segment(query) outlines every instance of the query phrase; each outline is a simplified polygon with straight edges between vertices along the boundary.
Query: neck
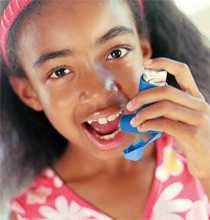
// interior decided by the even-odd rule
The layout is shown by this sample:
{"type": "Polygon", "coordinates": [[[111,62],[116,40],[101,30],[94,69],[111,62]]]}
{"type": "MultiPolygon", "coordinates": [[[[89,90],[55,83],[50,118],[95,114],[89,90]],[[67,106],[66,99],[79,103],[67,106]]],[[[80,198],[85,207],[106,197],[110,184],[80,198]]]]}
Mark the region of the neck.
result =
{"type": "MultiPolygon", "coordinates": [[[[156,156],[155,143],[151,143],[151,144],[147,146],[144,152],[143,157],[140,161],[132,161],[126,160],[122,155],[118,158],[111,159],[105,160],[101,160],[90,155],[86,152],[82,152],[74,149],[79,149],[76,147],[68,146],[66,151],[62,157],[54,166],[54,168],[61,177],[65,182],[71,182],[75,179],[88,177],[95,176],[99,174],[103,174],[111,176],[117,176],[120,174],[124,174],[124,175],[135,172],[135,171],[139,172],[139,169],[143,169],[147,166],[148,162],[154,161],[156,156]]],[[[146,140],[151,136],[145,136],[143,139],[146,140]]],[[[139,140],[139,135],[138,138],[139,140]]]]}

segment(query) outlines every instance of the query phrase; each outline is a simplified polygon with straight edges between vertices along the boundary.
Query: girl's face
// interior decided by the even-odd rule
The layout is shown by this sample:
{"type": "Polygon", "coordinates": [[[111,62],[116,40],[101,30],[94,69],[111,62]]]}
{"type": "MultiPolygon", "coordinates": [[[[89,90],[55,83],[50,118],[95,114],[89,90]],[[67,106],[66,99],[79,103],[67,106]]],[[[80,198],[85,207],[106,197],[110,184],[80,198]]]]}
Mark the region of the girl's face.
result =
{"type": "MultiPolygon", "coordinates": [[[[104,159],[112,157],[122,157],[122,151],[126,146],[134,141],[136,137],[132,134],[128,134],[105,142],[104,146],[88,135],[84,124],[89,120],[94,120],[110,116],[114,113],[119,112],[122,100],[127,101],[136,95],[138,86],[139,75],[143,68],[142,66],[143,60],[150,52],[147,47],[142,53],[142,45],[139,40],[132,15],[128,5],[125,0],[93,0],[89,1],[79,0],[51,0],[44,2],[39,6],[33,10],[33,12],[24,19],[17,34],[17,46],[16,50],[22,66],[26,73],[29,80],[20,82],[13,85],[21,98],[26,104],[36,110],[43,110],[49,120],[53,125],[64,137],[70,141],[72,152],[85,152],[92,156],[104,159]],[[118,92],[110,90],[106,90],[104,84],[104,79],[106,75],[112,76],[118,86],[118,92]]],[[[106,125],[101,125],[100,129],[111,129],[106,125]]]]}

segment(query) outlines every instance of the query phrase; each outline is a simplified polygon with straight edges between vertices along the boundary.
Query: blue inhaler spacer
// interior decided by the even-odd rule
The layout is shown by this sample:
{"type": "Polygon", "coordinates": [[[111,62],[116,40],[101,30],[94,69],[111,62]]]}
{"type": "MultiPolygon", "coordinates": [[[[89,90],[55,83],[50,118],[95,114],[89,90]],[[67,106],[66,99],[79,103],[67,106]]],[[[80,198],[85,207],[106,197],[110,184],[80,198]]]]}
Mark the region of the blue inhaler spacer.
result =
{"type": "MultiPolygon", "coordinates": [[[[152,135],[152,137],[145,141],[144,140],[140,140],[129,145],[123,152],[125,159],[131,160],[134,161],[140,160],[142,158],[143,152],[146,146],[158,139],[161,135],[162,133],[158,131],[148,130],[150,131],[141,132],[137,130],[137,128],[132,127],[130,123],[133,117],[145,107],[151,104],[145,104],[138,109],[135,114],[122,115],[120,121],[120,127],[121,131],[140,134],[145,135],[152,135]]],[[[142,91],[159,86],[165,86],[166,84],[167,71],[160,71],[145,69],[143,73],[140,78],[139,89],[137,90],[142,91]]]]}

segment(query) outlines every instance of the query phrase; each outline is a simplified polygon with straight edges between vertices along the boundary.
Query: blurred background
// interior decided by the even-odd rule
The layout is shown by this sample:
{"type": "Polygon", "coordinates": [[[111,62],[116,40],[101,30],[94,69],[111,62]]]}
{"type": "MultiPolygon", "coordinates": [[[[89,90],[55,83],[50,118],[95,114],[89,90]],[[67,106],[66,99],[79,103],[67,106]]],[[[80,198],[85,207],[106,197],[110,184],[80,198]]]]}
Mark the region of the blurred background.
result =
{"type": "MultiPolygon", "coordinates": [[[[199,29],[202,33],[204,35],[204,39],[209,46],[210,48],[210,0],[174,0],[174,1],[179,8],[188,16],[199,29]]],[[[0,220],[8,220],[7,214],[7,210],[4,210],[3,213],[1,211],[0,216],[0,220]]],[[[155,0],[153,1],[157,1],[159,0],[155,0]]],[[[164,0],[167,1],[169,0],[164,0]]]]}
{"type": "Polygon", "coordinates": [[[174,1],[179,8],[193,21],[200,30],[207,38],[207,44],[210,45],[210,0],[174,0],[174,1]]]}

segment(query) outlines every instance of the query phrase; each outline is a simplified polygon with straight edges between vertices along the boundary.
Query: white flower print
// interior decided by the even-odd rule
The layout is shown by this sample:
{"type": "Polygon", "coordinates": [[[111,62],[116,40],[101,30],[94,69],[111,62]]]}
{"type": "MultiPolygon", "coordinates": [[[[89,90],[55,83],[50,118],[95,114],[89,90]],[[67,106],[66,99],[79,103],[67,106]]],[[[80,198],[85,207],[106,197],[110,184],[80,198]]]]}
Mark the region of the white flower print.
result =
{"type": "Polygon", "coordinates": [[[12,201],[11,208],[12,211],[14,212],[17,219],[18,220],[29,220],[28,218],[22,217],[25,216],[25,211],[21,205],[20,206],[19,202],[15,201],[12,201]]]}
{"type": "Polygon", "coordinates": [[[210,218],[210,202],[206,194],[205,194],[202,199],[202,200],[205,204],[208,215],[210,218]]]}
{"type": "Polygon", "coordinates": [[[80,205],[73,201],[69,204],[68,203],[67,199],[63,196],[58,196],[55,201],[55,209],[51,207],[47,206],[43,206],[39,208],[39,211],[42,216],[46,218],[46,220],[86,220],[90,219],[94,220],[111,220],[110,218],[105,216],[105,215],[100,214],[93,210],[88,208],[81,207],[80,205]]]}
{"type": "Polygon", "coordinates": [[[183,184],[179,182],[175,182],[164,189],[156,203],[153,209],[153,213],[152,220],[184,220],[178,213],[186,212],[187,211],[191,208],[192,204],[191,200],[187,199],[175,199],[180,193],[181,192],[183,188],[183,184]]]}
{"type": "Polygon", "coordinates": [[[205,202],[207,202],[205,196],[204,196],[203,200],[199,200],[194,202],[192,205],[191,209],[190,210],[187,214],[186,216],[186,220],[206,220],[210,219],[208,218],[209,216],[208,203],[205,202]]]}
{"type": "Polygon", "coordinates": [[[19,214],[17,214],[16,218],[17,216],[17,220],[30,220],[27,218],[23,217],[19,214]]]}
{"type": "Polygon", "coordinates": [[[58,188],[62,187],[63,183],[59,177],[54,177],[54,181],[53,179],[54,185],[57,189],[58,188]]]}
{"type": "Polygon", "coordinates": [[[42,204],[46,203],[47,197],[51,194],[52,190],[52,189],[42,186],[43,187],[36,188],[38,189],[33,189],[29,190],[29,191],[26,196],[26,202],[29,204],[36,204],[34,203],[42,204]]]}
{"type": "Polygon", "coordinates": [[[11,205],[11,209],[16,213],[23,214],[25,214],[25,211],[21,205],[16,201],[12,201],[11,205]]]}
{"type": "Polygon", "coordinates": [[[59,188],[63,186],[63,181],[59,178],[61,177],[56,176],[56,175],[52,169],[49,168],[45,170],[45,175],[48,177],[53,179],[53,183],[56,188],[59,188]]]}
{"type": "Polygon", "coordinates": [[[170,175],[175,176],[177,176],[181,174],[183,170],[184,166],[182,161],[178,157],[177,153],[176,152],[171,145],[169,145],[164,149],[163,158],[163,163],[157,168],[156,173],[156,177],[159,181],[163,182],[167,181],[170,176],[170,175]]]}
{"type": "Polygon", "coordinates": [[[54,177],[54,173],[51,169],[48,168],[47,170],[46,168],[45,175],[50,178],[54,177]]]}

